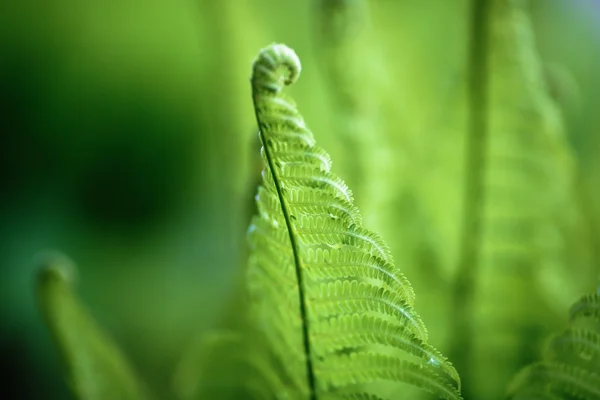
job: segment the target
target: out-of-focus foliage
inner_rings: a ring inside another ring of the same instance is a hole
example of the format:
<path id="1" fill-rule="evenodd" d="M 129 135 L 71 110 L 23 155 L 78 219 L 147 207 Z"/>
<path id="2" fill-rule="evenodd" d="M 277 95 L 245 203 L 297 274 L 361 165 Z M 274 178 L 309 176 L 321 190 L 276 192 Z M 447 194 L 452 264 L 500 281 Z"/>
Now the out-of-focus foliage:
<path id="1" fill-rule="evenodd" d="M 508 398 L 513 399 L 554 399 L 571 398 L 595 400 L 600 398 L 600 294 L 594 294 L 583 297 L 570 308 L 570 327 L 552 338 L 544 354 L 544 360 L 526 367 L 515 377 L 508 391 Z"/>
<path id="2" fill-rule="evenodd" d="M 138 382 L 129 364 L 120 353 L 110 339 L 97 326 L 77 299 L 72 289 L 75 278 L 75 267 L 63 256 L 56 254 L 48 254 L 42 262 L 42 268 L 38 274 L 37 281 L 38 296 L 40 307 L 57 343 L 61 349 L 69 378 L 69 385 L 78 398 L 93 400 L 116 399 L 148 399 L 149 397 L 142 385 Z"/>
<path id="3" fill-rule="evenodd" d="M 3 2 L 0 6 L 0 299 L 0 350 L 5 381 L 0 387 L 0 398 L 63 398 L 67 396 L 54 349 L 36 311 L 32 294 L 33 254 L 44 248 L 59 248 L 81 263 L 81 296 L 159 398 L 171 397 L 171 373 L 194 338 L 219 320 L 230 325 L 235 318 L 222 318 L 224 308 L 236 309 L 237 301 L 227 302 L 246 256 L 244 237 L 260 172 L 256 128 L 250 99 L 249 66 L 256 50 L 271 42 L 285 42 L 297 51 L 305 68 L 302 85 L 290 89 L 321 145 L 331 153 L 336 172 L 355 187 L 366 227 L 382 233 L 401 271 L 410 279 L 418 298 L 415 308 L 429 328 L 431 344 L 448 354 L 460 354 L 450 337 L 456 317 L 452 302 L 462 245 L 471 241 L 463 232 L 468 168 L 472 25 L 474 0 L 380 0 L 283 2 L 274 0 L 119 2 L 82 3 L 71 0 L 39 1 Z M 484 3 L 524 6 L 530 17 L 533 42 L 522 42 L 523 31 L 505 42 L 508 66 L 519 64 L 528 75 L 534 70 L 545 97 L 563 120 L 567 145 L 571 147 L 574 173 L 571 195 L 557 210 L 546 243 L 554 242 L 555 261 L 528 278 L 536 283 L 536 298 L 544 309 L 523 333 L 536 358 L 537 339 L 554 328 L 577 292 L 590 292 L 597 283 L 600 245 L 600 112 L 600 8 L 595 0 L 488 1 Z M 477 370 L 484 378 L 473 380 L 457 359 L 466 394 L 484 391 L 494 366 L 486 362 Z M 528 81 L 508 81 L 514 70 L 499 66 L 507 80 L 505 91 L 528 92 Z M 540 198 L 545 204 L 564 184 L 551 176 Z M 369 133 L 349 142 L 347 134 L 358 131 L 349 114 L 379 141 L 368 141 Z M 353 61 L 345 76 L 337 76 L 335 57 Z M 533 237 L 517 227 L 506 236 L 529 242 Z M 368 79 L 350 85 L 346 78 L 362 71 Z M 523 122 L 541 135 L 538 117 Z M 508 289 L 497 301 L 509 304 L 512 292 Z M 364 152 L 349 154 L 351 146 L 366 147 Z M 520 370 L 522 361 L 516 361 L 507 375 Z M 521 315 L 526 310 L 516 303 L 511 309 Z M 539 184 L 526 178 L 532 189 Z"/>
<path id="4" fill-rule="evenodd" d="M 513 373 L 513 367 L 535 359 L 539 342 L 549 328 L 548 317 L 569 305 L 563 301 L 579 294 L 591 277 L 590 268 L 571 257 L 565 245 L 570 234 L 569 228 L 580 213 L 574 194 L 574 173 L 572 155 L 565 136 L 560 112 L 548 93 L 541 62 L 536 50 L 529 16 L 524 2 L 492 0 L 476 4 L 473 13 L 470 66 L 469 123 L 467 142 L 467 163 L 462 240 L 453 313 L 456 317 L 452 337 L 455 361 L 464 378 L 471 380 L 474 398 L 494 398 L 501 392 Z M 548 278 L 562 281 L 558 291 Z"/>

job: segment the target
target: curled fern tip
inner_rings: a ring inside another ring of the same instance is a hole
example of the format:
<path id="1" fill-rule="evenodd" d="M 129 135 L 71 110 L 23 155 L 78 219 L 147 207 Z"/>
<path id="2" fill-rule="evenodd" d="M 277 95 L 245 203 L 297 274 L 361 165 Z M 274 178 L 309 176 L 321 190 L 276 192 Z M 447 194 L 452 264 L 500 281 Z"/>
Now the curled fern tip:
<path id="1" fill-rule="evenodd" d="M 251 80 L 254 91 L 267 91 L 276 93 L 280 91 L 283 85 L 289 86 L 298 80 L 301 70 L 301 63 L 295 51 L 283 44 L 273 44 L 260 51 L 253 64 L 253 71 Z M 281 67 L 285 67 L 287 74 L 282 74 Z"/>
<path id="2" fill-rule="evenodd" d="M 69 257 L 57 251 L 44 251 L 36 256 L 36 263 L 38 267 L 37 279 L 39 284 L 55 279 L 66 283 L 72 286 L 77 280 L 77 271 L 75 265 Z"/>

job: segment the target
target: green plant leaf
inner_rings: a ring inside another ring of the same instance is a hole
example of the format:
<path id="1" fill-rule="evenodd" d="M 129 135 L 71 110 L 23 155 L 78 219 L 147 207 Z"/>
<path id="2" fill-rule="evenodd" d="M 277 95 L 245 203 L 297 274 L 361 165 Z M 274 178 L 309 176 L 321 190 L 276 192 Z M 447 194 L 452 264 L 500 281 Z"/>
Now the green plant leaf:
<path id="1" fill-rule="evenodd" d="M 397 151 L 399 146 L 392 146 L 403 136 L 397 131 L 389 132 L 388 124 L 394 113 L 385 113 L 390 104 L 396 105 L 397 96 L 390 96 L 391 88 L 390 75 L 379 48 L 381 44 L 372 29 L 368 4 L 363 0 L 318 0 L 315 12 L 318 24 L 317 43 L 319 67 L 324 71 L 326 78 L 325 82 L 330 89 L 333 114 L 335 118 L 335 136 L 343 150 L 336 162 L 338 172 L 352 188 L 357 205 L 361 207 L 365 221 L 380 232 L 391 225 L 386 210 L 394 210 L 393 201 L 397 194 L 397 185 L 389 185 L 390 180 L 400 171 L 402 155 Z M 393 112 L 398 115 L 396 107 Z"/>
<path id="2" fill-rule="evenodd" d="M 556 308 L 568 306 L 564 296 L 582 292 L 584 287 L 573 290 L 579 277 L 580 265 L 568 258 L 566 220 L 572 219 L 577 209 L 574 199 L 574 166 L 571 151 L 565 136 L 560 111 L 550 96 L 544 78 L 544 70 L 535 46 L 532 26 L 525 1 L 483 0 L 472 2 L 471 47 L 469 65 L 469 120 L 465 193 L 460 254 L 453 303 L 453 358 L 464 379 L 469 379 L 471 385 L 466 397 L 493 399 L 501 392 L 517 369 L 537 358 L 539 350 L 535 344 L 553 328 L 546 323 Z"/>
<path id="3" fill-rule="evenodd" d="M 413 308 L 414 294 L 410 284 L 396 266 L 387 246 L 379 236 L 363 227 L 360 214 L 354 205 L 352 193 L 341 179 L 331 172 L 330 156 L 318 146 L 291 98 L 282 92 L 283 87 L 296 81 L 300 72 L 300 62 L 294 51 L 278 43 L 262 50 L 254 63 L 252 80 L 253 96 L 265 168 L 257 196 L 258 213 L 248 230 L 251 253 L 246 276 L 248 295 L 250 329 L 266 350 L 255 354 L 263 361 L 252 361 L 263 366 L 262 374 L 268 382 L 277 382 L 273 395 L 277 398 L 318 399 L 371 395 L 391 399 L 407 387 L 415 387 L 445 399 L 460 399 L 460 379 L 451 364 L 428 344 L 425 326 Z"/>
<path id="4" fill-rule="evenodd" d="M 216 330 L 202 335 L 188 348 L 186 353 L 176 368 L 173 378 L 173 387 L 178 398 L 186 400 L 191 399 L 229 399 L 266 398 L 273 388 L 279 386 L 278 382 L 270 382 L 262 380 L 266 375 L 261 373 L 265 367 L 260 364 L 261 359 L 256 352 L 262 349 L 255 340 L 251 349 L 246 346 L 249 342 L 239 331 L 229 330 Z M 237 379 L 243 377 L 244 384 L 240 385 Z M 232 382 L 232 376 L 236 377 L 236 381 Z"/>
<path id="5" fill-rule="evenodd" d="M 146 389 L 135 377 L 133 370 L 112 341 L 97 325 L 77 298 L 72 289 L 74 281 L 75 267 L 68 259 L 61 255 L 54 254 L 47 256 L 37 277 L 37 290 L 39 306 L 57 344 L 61 351 L 67 370 L 69 383 L 76 396 L 83 400 L 95 400 L 118 399 L 128 400 L 149 399 Z"/>
<path id="6" fill-rule="evenodd" d="M 585 400 L 600 400 L 600 294 L 586 295 L 572 306 L 570 314 L 570 327 L 552 338 L 545 352 L 544 360 L 525 367 L 514 379 L 508 390 L 508 399 L 560 399 L 569 398 Z"/>

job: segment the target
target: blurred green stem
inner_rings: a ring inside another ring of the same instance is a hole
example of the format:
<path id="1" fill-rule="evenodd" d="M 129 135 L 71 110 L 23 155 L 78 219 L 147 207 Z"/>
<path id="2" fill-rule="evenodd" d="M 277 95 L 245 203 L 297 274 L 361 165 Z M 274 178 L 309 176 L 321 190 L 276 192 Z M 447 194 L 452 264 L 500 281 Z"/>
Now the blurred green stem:
<path id="1" fill-rule="evenodd" d="M 482 223 L 481 215 L 484 201 L 483 178 L 485 167 L 486 145 L 488 133 L 487 118 L 488 107 L 487 100 L 487 62 L 486 49 L 488 34 L 489 0 L 472 0 L 471 9 L 470 28 L 468 34 L 470 41 L 468 67 L 468 92 L 469 114 L 466 148 L 465 186 L 464 190 L 462 231 L 459 245 L 458 266 L 452 301 L 452 335 L 451 358 L 460 374 L 464 376 L 468 367 L 467 362 L 471 351 L 470 347 L 472 306 L 478 265 L 479 261 L 477 251 L 480 246 Z M 469 393 L 465 393 L 465 398 L 470 398 Z"/>

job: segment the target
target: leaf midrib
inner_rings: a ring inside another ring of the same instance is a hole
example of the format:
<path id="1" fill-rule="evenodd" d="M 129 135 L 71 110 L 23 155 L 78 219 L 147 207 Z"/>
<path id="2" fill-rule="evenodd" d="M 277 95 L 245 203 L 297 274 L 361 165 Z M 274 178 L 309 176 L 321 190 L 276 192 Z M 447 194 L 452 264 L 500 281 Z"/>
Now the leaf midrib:
<path id="1" fill-rule="evenodd" d="M 316 381 L 313 368 L 311 354 L 311 347 L 309 333 L 309 326 L 308 313 L 305 299 L 304 282 L 302 271 L 302 264 L 299 254 L 295 231 L 292 225 L 289 209 L 283 193 L 279 176 L 276 172 L 270 149 L 267 143 L 263 130 L 263 124 L 259 115 L 256 98 L 254 104 L 256 118 L 259 128 L 259 136 L 263 146 L 269 169 L 272 175 L 289 236 L 294 258 L 296 277 L 298 284 L 298 294 L 300 306 L 300 315 L 302 323 L 303 344 L 305 354 L 307 378 L 309 391 L 309 400 L 317 400 L 316 391 Z"/>

